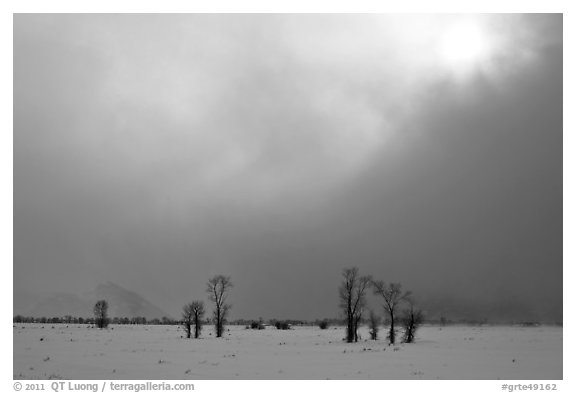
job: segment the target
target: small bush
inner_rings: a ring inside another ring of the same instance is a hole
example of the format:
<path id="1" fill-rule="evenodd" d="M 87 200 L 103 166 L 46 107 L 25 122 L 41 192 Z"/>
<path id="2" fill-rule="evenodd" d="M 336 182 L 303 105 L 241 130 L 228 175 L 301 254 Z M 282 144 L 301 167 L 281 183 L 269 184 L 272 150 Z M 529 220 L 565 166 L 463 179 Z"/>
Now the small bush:
<path id="1" fill-rule="evenodd" d="M 291 327 L 289 323 L 284 321 L 277 321 L 275 325 L 278 330 L 289 330 Z"/>
<path id="2" fill-rule="evenodd" d="M 262 318 L 260 318 L 259 321 L 253 321 L 249 324 L 251 325 L 246 326 L 247 329 L 263 330 L 265 329 L 264 322 Z"/>
<path id="3" fill-rule="evenodd" d="M 322 320 L 324 321 L 320 321 L 319 324 L 320 329 L 324 330 L 328 328 L 329 326 L 329 324 L 327 320 Z"/>
<path id="4" fill-rule="evenodd" d="M 252 321 L 250 325 L 249 326 L 250 329 L 260 330 L 264 330 L 265 328 L 264 324 L 262 320 L 258 321 Z M 248 326 L 247 327 L 248 329 Z"/>

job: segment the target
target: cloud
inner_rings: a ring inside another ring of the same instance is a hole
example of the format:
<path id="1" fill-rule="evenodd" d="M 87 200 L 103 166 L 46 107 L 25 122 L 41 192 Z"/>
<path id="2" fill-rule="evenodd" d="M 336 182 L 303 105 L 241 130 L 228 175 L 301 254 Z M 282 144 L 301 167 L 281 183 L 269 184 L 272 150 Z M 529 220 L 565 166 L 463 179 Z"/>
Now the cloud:
<path id="1" fill-rule="evenodd" d="M 463 16 L 444 17 L 356 16 L 345 15 L 293 16 L 224 15 L 106 16 L 18 16 L 16 20 L 16 108 L 37 108 L 45 117 L 17 115 L 17 121 L 34 121 L 27 129 L 45 128 L 44 138 L 35 142 L 44 149 L 58 139 L 58 155 L 83 156 L 89 171 L 126 179 L 146 179 L 148 174 L 162 179 L 162 195 L 169 193 L 185 205 L 204 192 L 209 198 L 236 191 L 236 198 L 246 198 L 245 202 L 270 200 L 287 193 L 297 198 L 326 191 L 362 170 L 377 154 L 385 154 L 386 142 L 392 138 L 403 121 L 421 105 L 421 92 L 443 79 L 445 72 L 437 62 L 434 43 L 442 33 L 442 25 Z M 477 16 L 478 23 L 486 24 L 485 17 Z M 504 22 L 517 22 L 513 16 Z"/>

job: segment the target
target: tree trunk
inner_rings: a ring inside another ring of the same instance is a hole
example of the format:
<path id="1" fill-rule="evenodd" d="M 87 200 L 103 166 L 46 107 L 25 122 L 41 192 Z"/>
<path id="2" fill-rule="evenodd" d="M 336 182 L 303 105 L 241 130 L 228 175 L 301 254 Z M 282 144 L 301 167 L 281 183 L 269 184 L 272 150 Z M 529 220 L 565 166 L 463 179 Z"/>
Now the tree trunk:
<path id="1" fill-rule="evenodd" d="M 220 307 L 217 307 L 216 329 L 216 334 L 219 339 L 222 335 L 221 316 L 221 312 Z"/>
<path id="2" fill-rule="evenodd" d="M 394 319 L 394 315 L 393 311 L 390 311 L 390 318 L 391 320 L 389 336 L 390 338 L 390 343 L 393 344 L 395 343 L 395 336 Z"/>
<path id="3" fill-rule="evenodd" d="M 353 343 L 354 335 L 354 324 L 353 317 L 351 314 L 348 319 L 347 334 L 347 342 L 351 343 L 352 341 Z"/>

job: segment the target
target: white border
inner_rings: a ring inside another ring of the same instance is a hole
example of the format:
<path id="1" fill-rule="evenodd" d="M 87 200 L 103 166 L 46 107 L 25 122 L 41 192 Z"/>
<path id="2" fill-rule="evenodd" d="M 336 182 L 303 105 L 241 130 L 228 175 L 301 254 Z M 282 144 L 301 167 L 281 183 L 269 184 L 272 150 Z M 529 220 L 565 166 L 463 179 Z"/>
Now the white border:
<path id="1" fill-rule="evenodd" d="M 337 12 L 453 12 L 531 12 L 564 13 L 564 70 L 575 70 L 574 58 L 575 16 L 568 0 L 526 1 L 492 1 L 473 2 L 439 0 L 433 1 L 416 0 L 390 2 L 366 0 L 336 1 L 295 0 L 282 2 L 261 0 L 229 0 L 207 1 L 175 0 L 149 1 L 102 0 L 89 2 L 73 0 L 33 1 L 22 1 L 10 0 L 0 3 L 0 39 L 3 57 L 0 66 L 2 70 L 1 117 L 3 128 L 1 135 L 1 160 L 0 173 L 2 185 L 2 206 L 0 218 L 2 223 L 1 254 L 5 270 L 2 276 L 2 307 L 12 310 L 13 183 L 12 96 L 12 13 L 51 12 L 230 12 Z M 571 202 L 576 200 L 574 184 L 574 132 L 574 117 L 569 109 L 574 108 L 574 78 L 572 72 L 564 72 L 564 272 L 564 324 L 569 333 L 564 335 L 564 381 L 541 381 L 545 383 L 557 383 L 559 391 L 573 390 L 576 386 L 573 375 L 574 363 L 573 314 L 569 308 L 569 301 L 574 298 L 574 269 L 570 261 L 575 261 L 574 246 L 574 208 Z M 423 391 L 427 389 L 445 392 L 483 392 L 500 391 L 501 381 L 292 381 L 280 383 L 272 381 L 196 381 L 198 391 L 214 390 L 279 391 L 329 389 L 333 391 L 348 391 L 355 389 L 391 388 L 406 391 Z M 12 370 L 12 329 L 7 311 L 1 325 L 2 342 L 2 391 L 13 391 Z M 509 381 L 515 384 L 523 381 Z"/>

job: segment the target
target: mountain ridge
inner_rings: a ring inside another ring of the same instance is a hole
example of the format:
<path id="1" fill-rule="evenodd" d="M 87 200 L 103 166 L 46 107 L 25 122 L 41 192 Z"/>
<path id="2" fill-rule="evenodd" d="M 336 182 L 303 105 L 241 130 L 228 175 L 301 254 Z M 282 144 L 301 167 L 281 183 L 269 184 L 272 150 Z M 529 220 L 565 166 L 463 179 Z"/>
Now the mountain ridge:
<path id="1" fill-rule="evenodd" d="M 39 317 L 51 317 L 68 315 L 82 317 L 91 317 L 93 307 L 96 301 L 101 300 L 106 300 L 109 305 L 108 313 L 110 318 L 119 317 L 145 317 L 146 319 L 163 318 L 163 317 L 170 318 L 170 315 L 152 303 L 136 292 L 128 290 L 116 284 L 109 281 L 109 282 L 98 284 L 95 289 L 80 295 L 69 293 L 60 292 L 42 296 L 37 296 L 35 301 L 29 301 L 28 307 L 18 306 L 18 310 L 14 301 L 14 313 L 22 314 L 26 316 Z"/>

